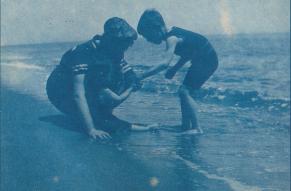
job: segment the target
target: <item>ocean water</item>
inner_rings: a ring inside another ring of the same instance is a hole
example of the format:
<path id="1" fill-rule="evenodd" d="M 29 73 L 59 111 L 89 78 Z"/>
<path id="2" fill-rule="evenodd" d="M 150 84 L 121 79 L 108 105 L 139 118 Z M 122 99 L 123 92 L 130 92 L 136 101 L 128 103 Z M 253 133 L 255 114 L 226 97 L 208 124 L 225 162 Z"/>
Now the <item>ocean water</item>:
<path id="1" fill-rule="evenodd" d="M 82 143 L 83 147 L 93 148 L 88 150 L 88 157 L 94 160 L 94 150 L 92 144 L 113 148 L 113 152 L 125 154 L 141 165 L 133 173 L 148 175 L 150 189 L 157 190 L 221 190 L 250 191 L 254 190 L 277 191 L 286 191 L 290 189 L 290 33 L 286 34 L 266 34 L 223 36 L 208 36 L 217 52 L 219 59 L 219 67 L 215 74 L 211 77 L 195 97 L 198 105 L 198 120 L 205 134 L 193 136 L 180 134 L 177 130 L 180 120 L 180 111 L 177 91 L 187 70 L 187 66 L 182 69 L 173 80 L 167 80 L 160 74 L 144 81 L 143 89 L 135 93 L 115 111 L 116 115 L 128 121 L 140 123 L 159 123 L 162 129 L 156 132 L 134 133 L 127 135 L 115 135 L 110 143 Z M 47 78 L 50 73 L 59 62 L 62 55 L 65 51 L 78 43 L 56 43 L 32 45 L 25 45 L 1 47 L 1 61 L 2 87 L 10 91 L 14 91 L 49 105 L 45 92 L 45 86 Z M 159 63 L 164 55 L 160 53 L 164 45 L 158 46 L 152 45 L 139 38 L 126 54 L 127 59 L 137 72 L 142 72 Z M 134 180 L 130 184 L 139 185 L 138 180 Z M 59 114 L 55 111 L 46 115 Z"/>

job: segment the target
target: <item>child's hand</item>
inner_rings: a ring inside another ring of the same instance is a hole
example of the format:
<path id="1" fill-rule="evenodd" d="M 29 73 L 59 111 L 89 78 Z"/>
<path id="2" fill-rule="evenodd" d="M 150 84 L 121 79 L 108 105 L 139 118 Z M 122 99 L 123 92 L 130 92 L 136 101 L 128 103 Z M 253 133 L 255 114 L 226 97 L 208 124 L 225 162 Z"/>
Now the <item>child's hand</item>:
<path id="1" fill-rule="evenodd" d="M 165 78 L 170 79 L 171 79 L 175 76 L 176 72 L 176 71 L 171 68 L 170 69 L 169 68 L 165 74 Z"/>
<path id="2" fill-rule="evenodd" d="M 170 63 L 165 63 L 167 64 L 162 64 L 160 65 L 160 69 L 163 70 L 167 69 L 169 67 Z"/>
<path id="3" fill-rule="evenodd" d="M 142 88 L 143 84 L 141 81 L 138 80 L 136 81 L 132 84 L 133 90 L 133 92 L 135 92 Z"/>

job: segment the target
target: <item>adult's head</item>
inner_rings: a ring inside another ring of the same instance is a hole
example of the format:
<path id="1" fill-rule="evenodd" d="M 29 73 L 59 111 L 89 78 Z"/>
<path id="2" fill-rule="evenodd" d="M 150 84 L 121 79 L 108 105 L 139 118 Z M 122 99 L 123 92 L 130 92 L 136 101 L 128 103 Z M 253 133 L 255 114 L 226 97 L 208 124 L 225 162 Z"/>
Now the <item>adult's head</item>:
<path id="1" fill-rule="evenodd" d="M 160 44 L 164 39 L 165 41 L 166 32 L 167 32 L 165 23 L 163 18 L 159 12 L 155 9 L 148 9 L 147 11 L 146 9 L 140 18 L 137 29 L 138 33 L 141 35 L 150 42 L 157 44 Z"/>
<path id="2" fill-rule="evenodd" d="M 137 33 L 134 28 L 129 25 L 124 19 L 116 17 L 112 17 L 105 22 L 104 27 L 104 31 L 102 39 L 103 43 L 112 53 L 116 53 L 123 52 L 129 48 L 137 38 Z"/>

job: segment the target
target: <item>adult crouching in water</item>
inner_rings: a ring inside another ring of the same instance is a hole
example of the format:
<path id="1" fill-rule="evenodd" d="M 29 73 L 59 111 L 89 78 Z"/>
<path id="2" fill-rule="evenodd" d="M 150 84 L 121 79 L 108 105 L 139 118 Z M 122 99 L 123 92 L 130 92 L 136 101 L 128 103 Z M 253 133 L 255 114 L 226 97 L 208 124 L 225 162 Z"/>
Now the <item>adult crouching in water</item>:
<path id="1" fill-rule="evenodd" d="M 189 130 L 189 133 L 202 133 L 202 129 L 199 127 L 197 118 L 195 101 L 190 94 L 190 90 L 194 92 L 200 89 L 203 84 L 209 79 L 216 70 L 218 66 L 218 61 L 216 53 L 209 41 L 203 36 L 194 32 L 177 27 L 167 28 L 163 18 L 157 10 L 153 9 L 149 9 L 143 13 L 139 21 L 137 30 L 145 39 L 152 43 L 159 44 L 164 41 L 167 45 L 165 50 L 168 54 L 168 58 L 166 62 L 170 64 L 175 61 L 174 65 L 168 69 L 165 75 L 166 79 L 172 79 L 180 68 L 186 63 L 190 61 L 191 65 L 185 77 L 182 85 L 180 88 L 179 93 L 181 106 L 182 120 L 182 130 Z M 172 57 L 177 56 L 178 62 Z"/>
<path id="2" fill-rule="evenodd" d="M 97 35 L 92 39 L 71 49 L 64 54 L 60 63 L 52 73 L 47 82 L 47 95 L 52 104 L 59 110 L 81 124 L 90 137 L 104 139 L 110 138 L 109 131 L 116 128 L 121 128 L 137 130 L 147 130 L 151 127 L 134 125 L 118 118 L 112 115 L 112 110 L 128 98 L 131 93 L 139 88 L 139 80 L 124 59 L 124 53 L 133 43 L 137 38 L 137 32 L 124 20 L 118 17 L 114 17 L 107 20 L 104 25 L 104 31 L 103 35 Z M 154 72 L 158 70 L 159 68 L 155 68 Z"/>

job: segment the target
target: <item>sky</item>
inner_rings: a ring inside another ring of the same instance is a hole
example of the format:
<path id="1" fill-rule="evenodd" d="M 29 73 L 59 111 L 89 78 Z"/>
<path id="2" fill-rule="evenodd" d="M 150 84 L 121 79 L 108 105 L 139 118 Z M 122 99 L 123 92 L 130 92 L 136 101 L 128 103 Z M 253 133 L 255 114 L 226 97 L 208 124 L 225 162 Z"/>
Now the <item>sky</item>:
<path id="1" fill-rule="evenodd" d="M 168 26 L 177 26 L 191 30 L 203 34 L 219 34 L 234 35 L 240 33 L 267 33 L 290 32 L 290 0 L 1 0 L 1 45 L 42 43 L 47 42 L 82 41 L 90 38 L 96 34 L 102 34 L 104 22 L 110 17 L 117 16 L 125 19 L 135 28 L 139 18 L 143 11 L 148 8 L 155 8 L 161 12 Z"/>

